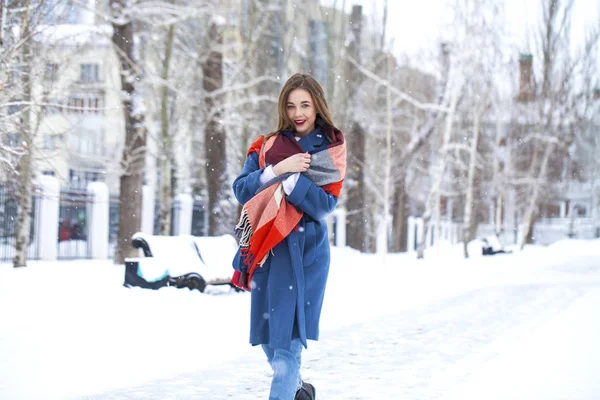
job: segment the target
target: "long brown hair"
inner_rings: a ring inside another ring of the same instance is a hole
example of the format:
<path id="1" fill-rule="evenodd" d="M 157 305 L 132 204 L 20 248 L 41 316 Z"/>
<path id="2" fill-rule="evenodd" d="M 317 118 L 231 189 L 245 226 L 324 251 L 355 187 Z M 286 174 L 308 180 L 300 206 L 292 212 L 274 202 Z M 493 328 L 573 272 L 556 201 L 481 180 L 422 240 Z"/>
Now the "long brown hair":
<path id="1" fill-rule="evenodd" d="M 334 127 L 333 120 L 325 96 L 324 91 L 315 78 L 310 75 L 301 73 L 296 73 L 286 81 L 279 96 L 278 103 L 278 125 L 276 131 L 267 135 L 267 138 L 280 132 L 294 129 L 294 124 L 287 115 L 286 109 L 288 97 L 293 90 L 300 89 L 304 89 L 308 91 L 312 97 L 318 118 L 320 117 L 324 122 Z"/>

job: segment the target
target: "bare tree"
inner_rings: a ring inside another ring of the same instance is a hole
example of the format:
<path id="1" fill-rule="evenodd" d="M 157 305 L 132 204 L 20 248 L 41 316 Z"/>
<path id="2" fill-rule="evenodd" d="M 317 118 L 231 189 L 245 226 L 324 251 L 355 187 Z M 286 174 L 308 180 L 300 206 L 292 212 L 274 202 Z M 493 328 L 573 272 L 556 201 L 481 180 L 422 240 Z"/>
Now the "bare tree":
<path id="1" fill-rule="evenodd" d="M 161 76 L 163 83 L 160 90 L 161 140 L 161 146 L 159 150 L 159 157 L 158 161 L 160 173 L 160 200 L 159 233 L 162 235 L 169 235 L 171 231 L 171 222 L 172 186 L 173 150 L 173 134 L 170 130 L 169 105 L 169 89 L 167 85 L 171 63 L 171 57 L 173 50 L 173 46 L 175 35 L 175 23 L 171 23 L 167 29 L 165 43 L 165 51 L 162 63 L 162 72 Z M 174 0 L 171 0 L 171 4 L 174 4 Z"/>
<path id="2" fill-rule="evenodd" d="M 408 138 L 400 142 L 400 138 L 396 139 L 395 151 L 399 153 L 394 164 L 394 173 L 396 177 L 394 181 L 394 215 L 393 220 L 394 224 L 392 246 L 393 251 L 406 251 L 408 247 L 408 226 L 407 221 L 408 213 L 409 193 L 407 188 L 409 184 L 408 172 L 411 166 L 414 171 L 414 159 L 419 154 L 423 154 L 430 144 L 430 140 L 436 131 L 437 127 L 445 114 L 444 110 L 426 110 L 406 105 L 402 108 L 406 108 L 407 116 L 405 124 L 408 128 Z M 402 78 L 402 86 L 413 95 L 419 95 L 422 101 L 430 102 L 443 100 L 443 94 L 447 81 L 447 74 L 442 74 L 442 78 L 436 82 L 433 77 L 413 70 L 408 70 Z M 402 126 L 401 122 L 395 124 Z M 442 72 L 448 70 L 442 68 Z"/>
<path id="3" fill-rule="evenodd" d="M 0 49 L 1 47 L 4 51 L 4 31 L 6 18 L 7 6 L 7 0 L 0 0 Z"/>
<path id="4" fill-rule="evenodd" d="M 432 184 L 425 204 L 425 211 L 423 215 L 423 228 L 418 239 L 417 250 L 417 258 L 423 259 L 429 223 L 433 213 L 436 210 L 438 217 L 440 208 L 442 184 L 446 170 L 450 141 L 453 128 L 456 110 L 459 98 L 463 85 L 463 79 L 462 72 L 455 65 L 450 72 L 446 98 L 448 98 L 448 112 L 445 117 L 445 121 L 442 138 L 438 155 L 437 166 L 433 168 Z M 438 231 L 436 236 L 439 237 Z"/>
<path id="5" fill-rule="evenodd" d="M 481 130 L 481 122 L 485 108 L 485 103 L 480 103 L 473 107 L 473 115 L 472 134 L 469 153 L 469 158 L 467 184 L 466 191 L 464 209 L 464 217 L 462 230 L 463 244 L 463 250 L 465 258 L 469 258 L 468 247 L 468 242 L 472 239 L 471 230 L 474 205 L 474 189 L 476 168 L 477 164 L 478 146 Z M 473 88 L 477 90 L 480 86 L 476 83 Z"/>
<path id="6" fill-rule="evenodd" d="M 495 85 L 491 78 L 497 70 L 498 60 L 501 53 L 499 38 L 501 31 L 501 14 L 500 5 L 496 2 L 485 2 L 478 0 L 468 0 L 463 3 L 459 15 L 463 21 L 466 40 L 469 48 L 478 50 L 470 52 L 462 64 L 468 78 L 465 85 L 466 91 L 464 105 L 467 109 L 463 119 L 470 128 L 464 135 L 465 139 L 470 138 L 470 143 L 465 150 L 468 160 L 466 164 L 467 174 L 465 186 L 465 194 L 463 224 L 462 229 L 463 251 L 465 258 L 469 258 L 468 243 L 472 240 L 477 227 L 477 222 L 475 216 L 477 202 L 475 198 L 475 192 L 481 185 L 481 179 L 476 180 L 476 175 L 483 176 L 478 170 L 484 168 L 478 160 L 480 155 L 479 144 L 491 104 L 499 102 L 495 99 Z"/>
<path id="7" fill-rule="evenodd" d="M 146 148 L 146 131 L 141 103 L 140 94 L 137 90 L 136 85 L 139 69 L 135 59 L 134 22 L 123 12 L 129 3 L 125 0 L 110 0 L 110 6 L 113 13 L 112 23 L 113 29 L 112 41 L 120 62 L 121 74 L 122 102 L 125 124 L 125 145 L 123 150 L 121 163 L 122 173 L 120 180 L 120 193 L 119 198 L 120 204 L 118 242 L 115 263 L 123 264 L 125 258 L 136 254 L 136 250 L 131 246 L 131 236 L 141 229 L 142 190 Z"/>
<path id="8" fill-rule="evenodd" d="M 21 74 L 22 100 L 26 105 L 23 110 L 20 119 L 20 127 L 21 139 L 25 152 L 18 162 L 17 168 L 18 174 L 16 196 L 19 209 L 16 224 L 16 232 L 15 255 L 13 262 L 13 267 L 23 267 L 27 265 L 27 250 L 29 242 L 33 188 L 33 167 L 31 151 L 28 150 L 34 147 L 31 108 L 32 89 L 31 72 L 31 60 L 32 54 L 31 41 L 25 39 L 19 59 Z M 21 22 L 21 39 L 31 36 L 30 15 L 32 6 L 31 1 L 27 0 L 21 5 L 24 9 Z"/>
<path id="9" fill-rule="evenodd" d="M 366 143 L 368 156 L 385 162 L 364 166 L 364 183 L 368 198 L 365 211 L 371 213 L 380 224 L 378 236 L 380 251 L 387 247 L 389 230 L 392 205 L 392 193 L 404 191 L 407 169 L 414 157 L 429 140 L 437 123 L 447 110 L 445 105 L 432 102 L 436 90 L 433 78 L 419 71 L 406 67 L 398 68 L 395 59 L 389 54 L 381 53 L 373 59 L 374 65 L 369 67 L 360 64 L 348 55 L 348 60 L 365 79 L 359 91 L 363 112 L 355 114 L 360 117 L 369 118 L 370 137 Z M 396 205 L 395 210 L 394 225 L 399 227 L 394 239 L 395 242 L 403 242 L 406 246 L 406 234 L 397 236 L 398 232 L 406 231 L 405 203 L 395 201 Z M 388 73 L 388 63 L 392 65 L 388 79 L 381 78 Z M 444 87 L 447 81 L 443 77 L 440 87 Z M 386 211 L 388 218 L 382 217 Z M 396 248 L 403 246 L 397 243 Z M 403 194 L 398 197 L 404 198 Z"/>
<path id="10" fill-rule="evenodd" d="M 350 120 L 346 123 L 351 127 L 347 136 L 349 165 L 346 184 L 347 188 L 347 195 L 346 206 L 348 211 L 347 242 L 350 247 L 363 251 L 367 250 L 366 224 L 365 179 L 364 171 L 365 167 L 365 131 L 360 121 Z M 355 60 L 361 60 L 359 54 L 362 26 L 362 6 L 353 6 L 351 17 L 351 29 L 349 36 L 347 54 Z M 358 83 L 360 76 L 356 63 L 348 62 L 346 76 L 349 82 Z M 347 98 L 351 101 L 357 102 L 356 92 L 350 94 Z"/>
<path id="11" fill-rule="evenodd" d="M 3 67 L 0 71 L 0 133 L 3 139 L 0 147 L 2 167 L 7 173 L 5 177 L 14 187 L 18 210 L 15 225 L 15 255 L 13 259 L 13 267 L 23 267 L 27 265 L 27 252 L 30 240 L 32 201 L 35 173 L 34 165 L 37 141 L 40 124 L 40 116 L 43 100 L 33 95 L 33 87 L 38 68 L 46 62 L 46 54 L 35 41 L 41 22 L 47 11 L 40 3 L 29 0 L 20 0 L 9 3 L 2 0 L 0 27 L 2 41 L 0 63 Z M 17 143 L 5 145 L 6 135 L 13 135 Z"/>
<path id="12" fill-rule="evenodd" d="M 547 187 L 554 168 L 562 171 L 565 158 L 556 158 L 558 149 L 569 147 L 576 133 L 582 130 L 582 124 L 590 120 L 590 89 L 587 85 L 578 83 L 578 75 L 585 75 L 591 65 L 585 61 L 598 49 L 599 33 L 598 25 L 588 36 L 584 44 L 575 57 L 571 56 L 571 44 L 569 38 L 573 5 L 573 0 L 563 3 L 557 0 L 542 1 L 543 19 L 539 40 L 541 59 L 541 79 L 540 90 L 535 93 L 535 99 L 532 103 L 537 109 L 524 139 L 533 143 L 532 152 L 528 158 L 530 162 L 522 185 L 527 194 L 524 206 L 523 219 L 520 227 L 519 246 L 522 250 L 530 237 L 541 195 Z M 529 105 L 520 109 L 532 110 Z"/>
<path id="13" fill-rule="evenodd" d="M 392 183 L 392 128 L 393 124 L 392 101 L 391 84 L 387 84 L 386 89 L 386 117 L 385 154 L 384 173 L 383 214 L 380 223 L 383 225 L 381 229 L 382 233 L 380 248 L 377 250 L 384 253 L 388 252 L 389 237 L 388 236 L 391 225 L 391 195 L 393 190 Z M 386 62 L 387 80 L 391 83 L 392 70 L 394 66 L 393 60 L 388 57 Z M 385 13 L 384 24 L 387 17 L 387 2 L 386 0 Z M 386 36 L 383 34 L 382 42 Z"/>
<path id="14" fill-rule="evenodd" d="M 213 50 L 209 54 L 203 67 L 204 79 L 204 88 L 207 93 L 205 100 L 206 110 L 209 115 L 205 130 L 205 142 L 206 171 L 208 194 L 209 228 L 209 235 L 222 234 L 231 230 L 226 222 L 228 213 L 227 197 L 227 177 L 226 160 L 223 156 L 226 152 L 226 132 L 220 121 L 222 117 L 219 103 L 210 95 L 223 87 L 223 51 L 216 46 L 223 44 L 222 27 L 220 21 L 213 20 L 209 32 L 210 39 L 213 44 Z"/>

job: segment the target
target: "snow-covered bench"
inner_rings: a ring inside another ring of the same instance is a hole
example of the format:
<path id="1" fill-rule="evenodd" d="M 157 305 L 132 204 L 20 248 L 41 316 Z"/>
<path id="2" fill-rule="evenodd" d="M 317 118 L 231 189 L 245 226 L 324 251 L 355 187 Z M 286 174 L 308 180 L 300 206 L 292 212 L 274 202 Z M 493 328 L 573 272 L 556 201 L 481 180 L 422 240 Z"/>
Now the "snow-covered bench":
<path id="1" fill-rule="evenodd" d="M 186 287 L 192 289 L 199 289 L 202 293 L 207 285 L 229 285 L 232 274 L 231 262 L 237 249 L 237 243 L 234 237 L 230 235 L 226 235 L 215 237 L 198 237 L 189 235 L 169 236 L 159 236 L 136 233 L 132 238 L 132 245 L 143 252 L 144 257 L 129 258 L 125 259 L 125 278 L 124 287 L 138 286 L 144 288 L 157 289 L 164 286 Z"/>

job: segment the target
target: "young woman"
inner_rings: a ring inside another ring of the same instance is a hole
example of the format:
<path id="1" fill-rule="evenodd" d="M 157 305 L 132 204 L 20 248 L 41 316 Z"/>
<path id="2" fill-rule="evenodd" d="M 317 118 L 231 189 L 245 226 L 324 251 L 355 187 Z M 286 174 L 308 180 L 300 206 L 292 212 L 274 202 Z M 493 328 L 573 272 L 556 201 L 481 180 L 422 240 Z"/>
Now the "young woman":
<path id="1" fill-rule="evenodd" d="M 334 126 L 322 88 L 314 78 L 305 74 L 295 74 L 285 84 L 280 94 L 278 104 L 278 126 L 275 132 L 262 136 L 250 146 L 243 169 L 232 185 L 235 195 L 244 208 L 236 230 L 240 238 L 240 248 L 234 259 L 233 265 L 235 270 L 232 283 L 251 292 L 251 311 L 250 344 L 261 345 L 274 372 L 269 400 L 311 400 L 315 398 L 315 388 L 301 380 L 300 371 L 302 347 L 307 347 L 307 340 L 318 340 L 320 316 L 329 269 L 330 251 L 325 217 L 335 209 L 342 186 L 346 167 L 346 145 L 342 133 Z"/>

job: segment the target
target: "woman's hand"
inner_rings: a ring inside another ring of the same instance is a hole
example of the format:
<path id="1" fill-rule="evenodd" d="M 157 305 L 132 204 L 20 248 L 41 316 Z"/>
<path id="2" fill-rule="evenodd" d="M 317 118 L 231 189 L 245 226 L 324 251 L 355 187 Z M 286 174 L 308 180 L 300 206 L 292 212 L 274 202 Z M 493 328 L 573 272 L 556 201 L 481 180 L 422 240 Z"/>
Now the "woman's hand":
<path id="1" fill-rule="evenodd" d="M 309 168 L 311 159 L 311 155 L 307 153 L 297 153 L 283 160 L 276 164 L 273 168 L 273 172 L 277 175 L 281 175 L 287 173 L 305 172 Z"/>

